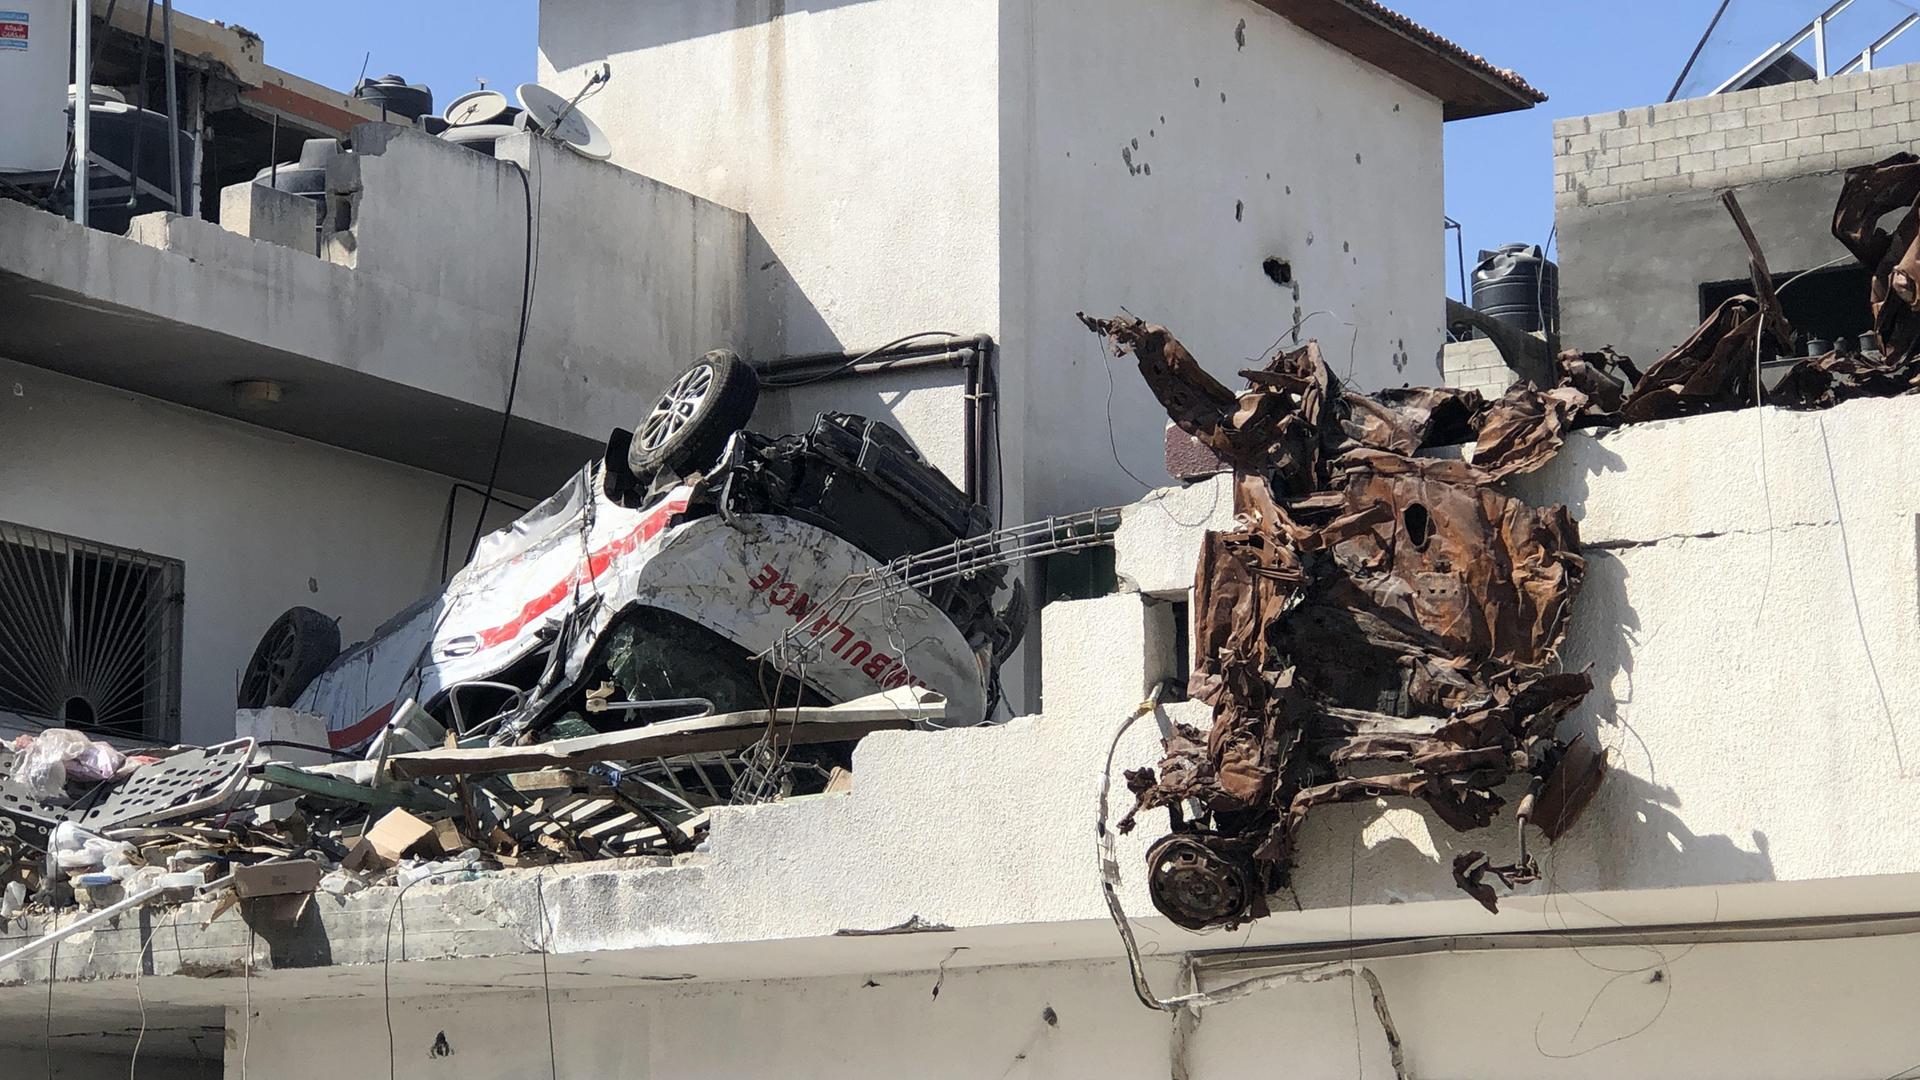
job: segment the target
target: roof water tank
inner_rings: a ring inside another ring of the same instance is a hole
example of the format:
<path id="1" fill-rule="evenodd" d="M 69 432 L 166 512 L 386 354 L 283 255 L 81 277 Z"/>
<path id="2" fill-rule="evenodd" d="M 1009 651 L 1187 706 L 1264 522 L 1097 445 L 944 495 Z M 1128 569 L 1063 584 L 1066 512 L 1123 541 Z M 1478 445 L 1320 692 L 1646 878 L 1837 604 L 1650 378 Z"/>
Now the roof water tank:
<path id="1" fill-rule="evenodd" d="M 1478 311 L 1529 332 L 1545 332 L 1550 338 L 1558 334 L 1557 266 L 1545 258 L 1540 246 L 1511 243 L 1492 251 L 1481 251 L 1479 261 L 1472 273 L 1472 307 Z"/>
<path id="2" fill-rule="evenodd" d="M 49 171 L 59 168 L 67 156 L 67 94 L 72 47 L 72 0 L 0 0 L 0 111 L 0 173 Z"/>

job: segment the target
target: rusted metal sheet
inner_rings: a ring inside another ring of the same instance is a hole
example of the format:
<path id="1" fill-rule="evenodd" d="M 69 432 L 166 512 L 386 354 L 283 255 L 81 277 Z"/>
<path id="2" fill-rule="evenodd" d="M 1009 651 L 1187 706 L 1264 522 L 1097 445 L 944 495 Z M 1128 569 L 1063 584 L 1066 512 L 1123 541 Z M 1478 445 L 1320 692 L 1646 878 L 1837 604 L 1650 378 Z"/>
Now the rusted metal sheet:
<path id="1" fill-rule="evenodd" d="M 1749 250 L 1754 293 L 1727 299 L 1679 346 L 1651 366 L 1618 411 L 1621 421 L 1642 421 L 1762 404 L 1791 408 L 1824 408 L 1852 398 L 1891 396 L 1920 389 L 1920 158 L 1902 152 L 1875 164 L 1849 169 L 1833 215 L 1832 233 L 1870 272 L 1869 297 L 1881 349 L 1804 358 L 1794 361 L 1770 388 L 1760 382 L 1763 364 L 1781 354 L 1792 342 L 1792 329 L 1780 305 L 1764 256 L 1731 192 L 1722 197 Z M 1887 214 L 1905 210 L 1891 232 L 1879 224 Z"/>
<path id="2" fill-rule="evenodd" d="M 1286 882 L 1302 821 L 1318 805 L 1383 797 L 1419 799 L 1456 829 L 1484 828 L 1505 805 L 1496 789 L 1515 773 L 1531 775 L 1534 792 L 1553 793 L 1554 833 L 1564 830 L 1591 796 L 1603 765 L 1554 737 L 1555 724 L 1591 689 L 1586 674 L 1553 671 L 1585 569 L 1574 521 L 1562 506 L 1534 507 L 1497 489 L 1496 480 L 1543 465 L 1595 404 L 1576 381 L 1613 386 L 1598 412 L 1619 407 L 1619 390 L 1585 360 L 1553 391 L 1518 386 L 1493 403 L 1470 391 L 1409 388 L 1371 397 L 1345 392 L 1311 343 L 1243 374 L 1251 388 L 1236 395 L 1212 378 L 1164 328 L 1123 317 L 1085 321 L 1136 363 L 1175 423 L 1235 466 L 1237 530 L 1207 534 L 1197 567 L 1192 694 L 1215 709 L 1209 733 L 1179 727 L 1167 738 L 1160 766 L 1127 773 L 1137 806 L 1119 825 L 1127 830 L 1141 809 L 1168 807 L 1175 827 L 1150 855 L 1152 896 L 1159 909 L 1185 927 L 1230 924 L 1264 913 L 1264 896 Z M 1491 905 L 1487 874 L 1517 883 L 1533 871 L 1524 851 L 1511 867 L 1491 867 L 1484 858 L 1456 871 L 1464 889 Z M 1472 461 L 1417 456 L 1424 448 L 1473 442 Z"/>

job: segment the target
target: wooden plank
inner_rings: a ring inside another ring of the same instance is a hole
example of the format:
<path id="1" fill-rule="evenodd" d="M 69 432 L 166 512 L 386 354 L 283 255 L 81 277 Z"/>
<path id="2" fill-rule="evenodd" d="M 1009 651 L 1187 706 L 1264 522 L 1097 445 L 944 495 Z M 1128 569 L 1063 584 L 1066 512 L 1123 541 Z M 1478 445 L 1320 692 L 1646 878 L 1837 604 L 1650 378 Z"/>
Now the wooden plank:
<path id="1" fill-rule="evenodd" d="M 630 761 L 745 749 L 761 738 L 769 726 L 765 709 L 665 722 L 631 730 L 523 746 L 428 750 L 392 755 L 386 763 L 393 777 L 405 779 L 452 775 L 562 768 L 606 761 Z M 898 690 L 838 706 L 781 711 L 773 729 L 791 745 L 853 740 L 875 731 L 911 729 L 917 716 L 938 720 L 944 713 L 944 701 L 936 695 L 930 700 L 911 700 Z"/>

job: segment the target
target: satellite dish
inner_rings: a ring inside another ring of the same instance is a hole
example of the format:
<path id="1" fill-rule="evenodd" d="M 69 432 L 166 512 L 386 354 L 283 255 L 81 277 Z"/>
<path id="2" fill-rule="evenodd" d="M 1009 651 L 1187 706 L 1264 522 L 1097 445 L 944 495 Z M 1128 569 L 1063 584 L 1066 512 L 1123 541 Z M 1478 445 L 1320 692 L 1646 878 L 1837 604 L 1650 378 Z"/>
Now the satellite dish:
<path id="1" fill-rule="evenodd" d="M 548 88 L 534 83 L 525 83 L 516 88 L 516 96 L 524 108 L 533 128 L 549 135 L 583 156 L 595 160 L 608 160 L 612 153 L 611 144 L 597 126 L 575 108 L 570 108 L 567 100 Z"/>
<path id="2" fill-rule="evenodd" d="M 511 108 L 512 104 L 506 95 L 494 90 L 480 89 L 463 94 L 449 103 L 442 112 L 442 117 L 449 125 L 456 126 L 494 122 Z"/>

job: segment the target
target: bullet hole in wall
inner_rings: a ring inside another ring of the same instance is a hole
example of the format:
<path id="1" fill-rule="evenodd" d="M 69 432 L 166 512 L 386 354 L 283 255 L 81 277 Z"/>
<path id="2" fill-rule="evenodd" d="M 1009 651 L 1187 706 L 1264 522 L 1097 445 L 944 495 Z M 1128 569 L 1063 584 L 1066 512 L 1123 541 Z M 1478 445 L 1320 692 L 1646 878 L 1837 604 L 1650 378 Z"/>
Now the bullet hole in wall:
<path id="1" fill-rule="evenodd" d="M 1057 1012 L 1049 1005 L 1043 1008 L 1042 1019 L 1049 1027 L 1057 1027 L 1059 1023 L 1059 1018 Z"/>
<path id="2" fill-rule="evenodd" d="M 310 593 L 318 593 L 319 587 L 316 578 L 310 577 L 307 584 Z"/>
<path id="3" fill-rule="evenodd" d="M 1226 103 L 1227 99 L 1227 95 L 1224 91 L 1220 93 L 1220 100 L 1222 104 Z"/>
<path id="4" fill-rule="evenodd" d="M 1350 252 L 1350 242 L 1343 242 L 1342 247 L 1343 253 L 1347 253 Z"/>
<path id="5" fill-rule="evenodd" d="M 1131 149 L 1139 150 L 1139 141 L 1137 137 L 1130 140 Z"/>
<path id="6" fill-rule="evenodd" d="M 1237 49 L 1244 50 L 1246 43 L 1246 28 L 1247 24 L 1245 20 L 1241 18 L 1236 27 L 1234 33 Z"/>
<path id="7" fill-rule="evenodd" d="M 1194 85 L 1197 89 L 1201 84 L 1201 78 L 1196 76 L 1194 79 Z"/>
<path id="8" fill-rule="evenodd" d="M 1235 220 L 1238 222 L 1243 220 L 1244 208 L 1244 202 L 1236 199 L 1234 211 Z"/>
<path id="9" fill-rule="evenodd" d="M 1273 256 L 1269 256 L 1262 262 L 1262 272 L 1277 285 L 1285 287 L 1293 283 L 1293 272 L 1289 262 Z"/>
<path id="10" fill-rule="evenodd" d="M 1362 164 L 1362 155 L 1356 152 L 1355 157 L 1356 164 Z"/>
<path id="11" fill-rule="evenodd" d="M 452 1056 L 454 1052 L 444 1031 L 440 1031 L 429 1049 L 428 1056 L 434 1058 L 444 1058 Z"/>

